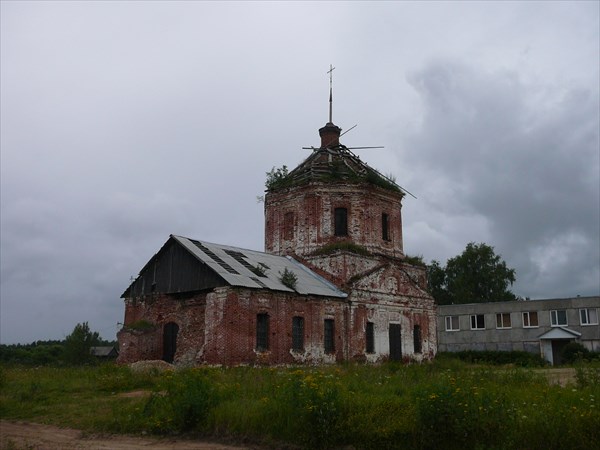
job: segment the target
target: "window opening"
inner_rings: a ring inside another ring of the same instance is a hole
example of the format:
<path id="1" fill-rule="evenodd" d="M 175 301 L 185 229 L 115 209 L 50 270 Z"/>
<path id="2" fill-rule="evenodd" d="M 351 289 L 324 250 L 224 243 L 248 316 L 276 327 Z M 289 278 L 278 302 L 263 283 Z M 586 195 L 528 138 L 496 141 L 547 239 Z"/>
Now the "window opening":
<path id="1" fill-rule="evenodd" d="M 456 316 L 446 316 L 445 319 L 445 327 L 446 331 L 458 331 L 460 330 L 459 325 L 459 316 L 455 315 Z"/>
<path id="2" fill-rule="evenodd" d="M 292 322 L 292 349 L 296 351 L 304 351 L 304 317 L 293 317 Z"/>
<path id="3" fill-rule="evenodd" d="M 580 321 L 581 325 L 598 325 L 598 313 L 596 308 L 586 308 L 584 309 L 580 309 Z"/>
<path id="4" fill-rule="evenodd" d="M 529 328 L 538 327 L 538 316 L 537 311 L 531 311 L 527 312 L 523 312 L 523 327 L 525 328 Z"/>
<path id="5" fill-rule="evenodd" d="M 347 215 L 347 208 L 335 208 L 334 212 L 334 216 L 335 236 L 348 236 Z"/>
<path id="6" fill-rule="evenodd" d="M 334 332 L 334 319 L 325 319 L 324 324 L 324 347 L 325 353 L 332 353 L 335 351 Z"/>
<path id="7" fill-rule="evenodd" d="M 421 329 L 420 325 L 415 325 L 413 329 L 414 354 L 415 353 L 421 353 L 422 349 L 422 344 Z"/>
<path id="8" fill-rule="evenodd" d="M 471 329 L 475 330 L 480 329 L 485 329 L 485 319 L 483 314 L 480 314 L 476 315 L 472 315 L 470 316 L 471 322 Z"/>
<path id="9" fill-rule="evenodd" d="M 382 213 L 382 239 L 386 241 L 390 241 L 389 232 L 389 218 L 388 214 L 384 213 Z"/>
<path id="10" fill-rule="evenodd" d="M 551 326 L 555 327 L 556 326 L 566 326 L 568 325 L 567 320 L 566 310 L 552 310 L 551 313 Z"/>
<path id="11" fill-rule="evenodd" d="M 269 317 L 267 313 L 257 314 L 256 331 L 256 351 L 267 351 L 269 347 L 268 337 L 269 333 Z"/>
<path id="12" fill-rule="evenodd" d="M 375 352 L 374 339 L 374 323 L 372 322 L 367 322 L 366 325 L 366 353 L 373 353 Z"/>
<path id="13" fill-rule="evenodd" d="M 496 315 L 496 319 L 497 323 L 496 325 L 498 329 L 507 329 L 512 327 L 511 322 L 511 317 L 510 313 L 499 313 L 497 314 Z"/>

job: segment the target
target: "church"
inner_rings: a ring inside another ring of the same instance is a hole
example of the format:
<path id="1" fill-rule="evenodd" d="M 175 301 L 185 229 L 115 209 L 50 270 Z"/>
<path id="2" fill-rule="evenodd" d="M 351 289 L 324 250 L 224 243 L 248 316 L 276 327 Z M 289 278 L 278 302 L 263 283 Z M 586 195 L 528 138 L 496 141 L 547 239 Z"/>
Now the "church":
<path id="1" fill-rule="evenodd" d="M 212 243 L 173 234 L 142 269 L 122 296 L 125 306 L 124 324 L 118 335 L 121 363 L 160 359 L 179 365 L 237 365 L 328 364 L 346 361 L 375 363 L 391 360 L 408 362 L 432 359 L 437 351 L 436 304 L 428 292 L 425 266 L 404 254 L 401 209 L 405 191 L 393 181 L 365 163 L 340 141 L 341 129 L 332 122 L 330 87 L 329 121 L 319 131 L 320 143 L 299 166 L 290 171 L 280 169 L 269 174 L 264 202 L 265 228 L 265 252 Z"/>

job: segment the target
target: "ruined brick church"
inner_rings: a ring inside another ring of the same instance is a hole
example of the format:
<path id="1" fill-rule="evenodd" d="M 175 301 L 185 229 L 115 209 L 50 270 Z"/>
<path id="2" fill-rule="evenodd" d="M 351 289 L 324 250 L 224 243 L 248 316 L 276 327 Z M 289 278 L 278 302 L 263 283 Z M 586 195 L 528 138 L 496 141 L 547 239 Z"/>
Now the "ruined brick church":
<path id="1" fill-rule="evenodd" d="M 329 122 L 318 131 L 322 142 L 301 164 L 290 172 L 276 171 L 269 177 L 264 205 L 265 221 L 265 253 L 172 235 L 144 267 L 123 294 L 125 309 L 124 327 L 118 333 L 121 363 L 160 359 L 182 365 L 219 364 L 321 364 L 347 361 L 378 362 L 388 360 L 419 361 L 432 358 L 436 352 L 436 312 L 433 298 L 427 291 L 426 270 L 423 265 L 410 263 L 403 251 L 401 206 L 405 193 L 400 186 L 363 162 L 348 148 L 340 143 L 341 129 L 332 123 L 330 98 Z"/>

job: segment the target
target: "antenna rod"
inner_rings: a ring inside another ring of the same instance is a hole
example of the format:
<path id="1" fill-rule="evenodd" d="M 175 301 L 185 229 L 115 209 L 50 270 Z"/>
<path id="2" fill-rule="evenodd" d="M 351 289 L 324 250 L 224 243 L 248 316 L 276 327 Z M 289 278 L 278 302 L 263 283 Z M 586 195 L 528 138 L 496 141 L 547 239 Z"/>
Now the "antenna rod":
<path id="1" fill-rule="evenodd" d="M 333 123 L 332 118 L 332 72 L 335 68 L 330 63 L 330 69 L 328 72 L 330 79 L 330 88 L 329 107 L 329 123 Z"/>

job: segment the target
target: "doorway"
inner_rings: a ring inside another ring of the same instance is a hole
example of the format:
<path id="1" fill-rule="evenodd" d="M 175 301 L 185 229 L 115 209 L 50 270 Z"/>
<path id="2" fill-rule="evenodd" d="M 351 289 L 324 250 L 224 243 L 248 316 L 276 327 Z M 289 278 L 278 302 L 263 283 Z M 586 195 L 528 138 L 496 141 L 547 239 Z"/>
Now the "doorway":
<path id="1" fill-rule="evenodd" d="M 163 360 L 169 363 L 173 363 L 177 348 L 177 337 L 179 328 L 177 324 L 172 322 L 168 322 L 170 323 L 165 324 L 163 331 Z"/>
<path id="2" fill-rule="evenodd" d="M 389 324 L 389 349 L 390 347 L 389 359 L 392 361 L 402 361 L 402 355 L 401 328 L 400 324 Z"/>

